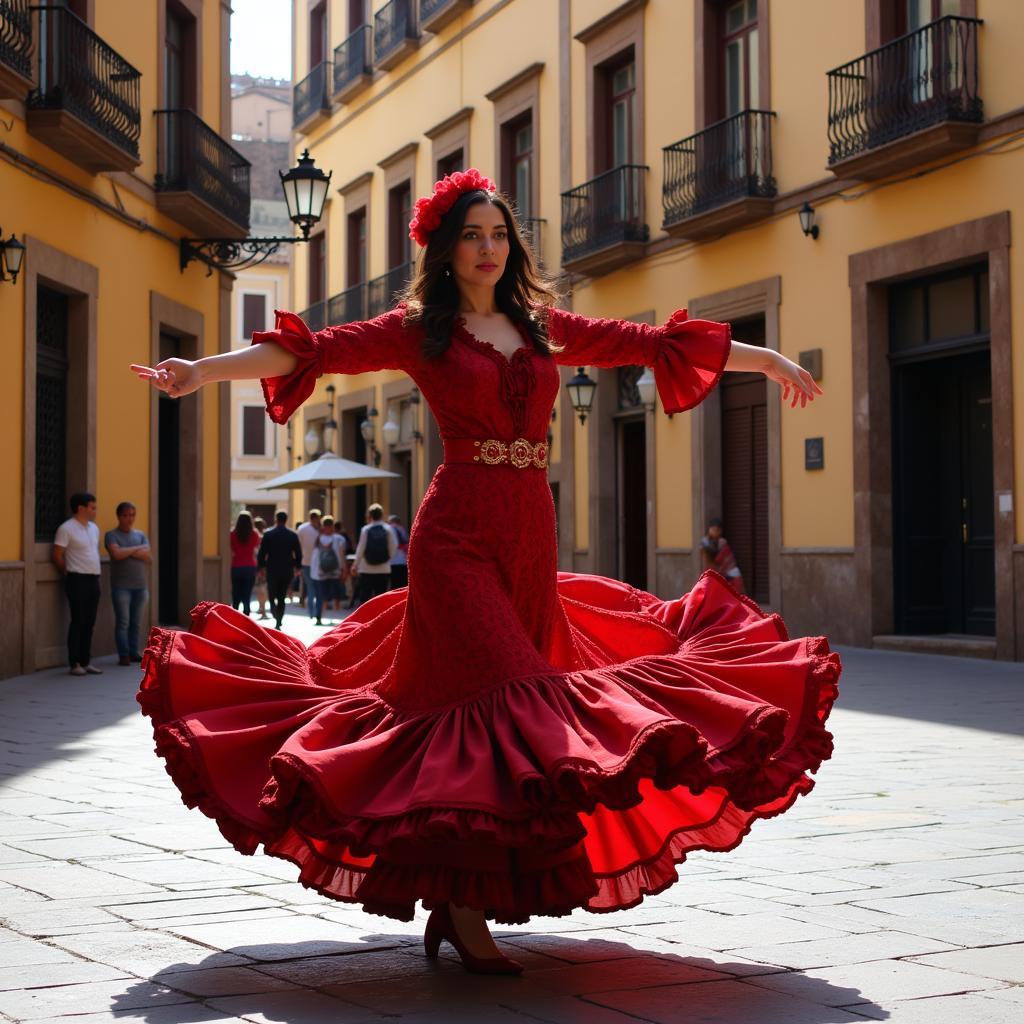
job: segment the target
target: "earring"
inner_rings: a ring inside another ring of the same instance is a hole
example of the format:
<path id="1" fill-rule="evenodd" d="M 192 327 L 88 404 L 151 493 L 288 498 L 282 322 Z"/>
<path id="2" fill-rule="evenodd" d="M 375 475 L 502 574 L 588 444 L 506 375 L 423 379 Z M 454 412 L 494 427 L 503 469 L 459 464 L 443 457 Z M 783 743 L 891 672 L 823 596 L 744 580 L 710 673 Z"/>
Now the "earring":
<path id="1" fill-rule="evenodd" d="M 447 278 L 451 277 L 451 271 L 450 267 L 445 267 L 444 272 L 444 276 Z"/>

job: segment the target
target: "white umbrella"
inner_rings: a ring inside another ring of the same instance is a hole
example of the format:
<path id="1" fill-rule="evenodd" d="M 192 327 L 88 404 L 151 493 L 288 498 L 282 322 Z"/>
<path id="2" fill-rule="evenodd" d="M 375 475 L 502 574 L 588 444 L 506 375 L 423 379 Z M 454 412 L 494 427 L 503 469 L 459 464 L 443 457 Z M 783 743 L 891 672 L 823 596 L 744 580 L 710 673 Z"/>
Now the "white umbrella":
<path id="1" fill-rule="evenodd" d="M 331 492 L 335 486 L 351 486 L 376 482 L 387 479 L 398 478 L 400 474 L 383 470 L 340 457 L 332 452 L 327 451 L 316 459 L 258 486 L 258 489 L 269 490 L 280 488 L 292 489 L 321 488 Z"/>

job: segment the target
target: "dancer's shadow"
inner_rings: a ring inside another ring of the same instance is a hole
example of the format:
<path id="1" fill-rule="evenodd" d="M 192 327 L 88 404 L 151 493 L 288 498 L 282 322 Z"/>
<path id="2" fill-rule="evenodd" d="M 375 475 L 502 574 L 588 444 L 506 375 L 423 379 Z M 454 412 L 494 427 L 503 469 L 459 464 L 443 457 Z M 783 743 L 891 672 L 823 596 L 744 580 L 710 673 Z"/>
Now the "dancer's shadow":
<path id="1" fill-rule="evenodd" d="M 526 972 L 517 978 L 467 974 L 448 945 L 437 960 L 426 959 L 420 940 L 407 934 L 368 934 L 361 941 L 289 945 L 253 941 L 190 963 L 169 964 L 149 980 L 130 983 L 111 999 L 110 1012 L 155 1024 L 191 1024 L 217 1014 L 293 1024 L 318 1024 L 327 1019 L 343 1024 L 432 1013 L 448 1014 L 452 1020 L 505 1021 L 524 1015 L 540 1021 L 585 1020 L 589 1012 L 604 1022 L 646 1020 L 673 1024 L 682 1019 L 713 1019 L 720 1024 L 745 1024 L 760 1019 L 784 1019 L 791 1024 L 838 1024 L 863 1018 L 888 1019 L 889 1013 L 851 987 L 842 987 L 792 971 L 732 962 L 727 954 L 694 955 L 681 946 L 678 954 L 605 939 L 586 938 L 585 932 L 557 936 L 508 931 L 500 938 L 504 950 L 525 964 Z"/>

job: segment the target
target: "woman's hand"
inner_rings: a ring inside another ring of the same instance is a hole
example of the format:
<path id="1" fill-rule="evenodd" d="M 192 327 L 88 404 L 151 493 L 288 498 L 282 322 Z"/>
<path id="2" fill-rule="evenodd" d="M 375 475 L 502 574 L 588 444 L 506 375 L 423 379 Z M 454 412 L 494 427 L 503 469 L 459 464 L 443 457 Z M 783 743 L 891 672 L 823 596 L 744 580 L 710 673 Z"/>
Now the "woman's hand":
<path id="1" fill-rule="evenodd" d="M 816 382 L 808 371 L 775 351 L 768 350 L 769 359 L 764 370 L 765 376 L 782 387 L 782 401 L 789 401 L 792 409 L 800 401 L 801 407 L 805 407 L 808 401 L 813 401 L 815 395 L 823 393 L 823 389 Z"/>
<path id="2" fill-rule="evenodd" d="M 173 398 L 179 398 L 198 390 L 204 382 L 198 363 L 178 358 L 169 358 L 159 363 L 153 368 L 144 365 L 132 364 L 130 368 L 143 380 L 149 379 L 156 388 L 166 393 Z"/>

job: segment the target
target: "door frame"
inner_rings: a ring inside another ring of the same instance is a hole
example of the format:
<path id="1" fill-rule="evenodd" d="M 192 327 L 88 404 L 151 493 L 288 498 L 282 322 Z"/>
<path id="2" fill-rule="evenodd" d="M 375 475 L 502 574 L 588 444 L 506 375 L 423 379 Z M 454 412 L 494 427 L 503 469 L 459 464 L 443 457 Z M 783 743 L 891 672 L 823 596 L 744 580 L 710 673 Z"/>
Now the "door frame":
<path id="1" fill-rule="evenodd" d="M 1014 481 L 1012 344 L 1010 308 L 1010 213 L 1006 211 L 850 255 L 851 341 L 854 491 L 854 568 L 856 600 L 849 609 L 854 644 L 871 647 L 873 636 L 894 631 L 894 592 L 891 477 L 892 459 L 891 384 L 889 363 L 888 286 L 903 278 L 922 276 L 987 258 L 989 270 L 990 350 L 992 381 L 993 481 L 995 493 L 996 657 L 1005 661 L 1024 657 L 1024 545 L 1014 545 L 1013 485 Z"/>
<path id="2" fill-rule="evenodd" d="M 692 413 L 691 441 L 693 542 L 690 569 L 695 580 L 704 570 L 699 539 L 709 518 L 720 514 L 723 490 L 721 464 L 722 450 L 720 394 L 716 388 Z M 756 316 L 764 317 L 765 348 L 779 352 L 781 287 L 781 276 L 774 276 L 716 293 L 691 299 L 688 305 L 689 317 L 729 322 Z M 767 406 L 769 609 L 782 613 L 782 587 L 781 402 L 773 400 L 769 393 Z"/>

